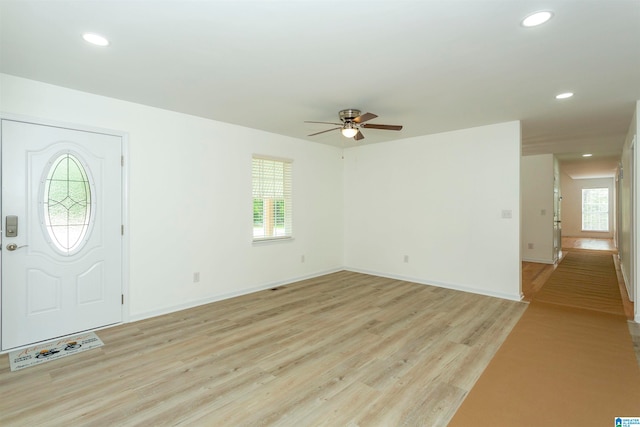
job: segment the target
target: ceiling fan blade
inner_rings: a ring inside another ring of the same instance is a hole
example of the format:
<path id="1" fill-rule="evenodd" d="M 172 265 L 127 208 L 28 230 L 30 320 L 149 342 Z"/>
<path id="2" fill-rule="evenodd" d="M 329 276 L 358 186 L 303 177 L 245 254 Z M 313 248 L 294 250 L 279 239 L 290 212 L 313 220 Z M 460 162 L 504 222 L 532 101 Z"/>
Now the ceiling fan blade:
<path id="1" fill-rule="evenodd" d="M 357 141 L 361 140 L 365 138 L 361 131 L 359 129 L 357 133 L 353 138 L 353 139 Z"/>
<path id="2" fill-rule="evenodd" d="M 397 131 L 402 130 L 403 126 L 399 125 L 394 125 L 374 124 L 363 124 L 360 126 L 373 129 L 390 130 L 392 130 Z"/>
<path id="3" fill-rule="evenodd" d="M 372 113 L 367 112 L 367 113 L 361 115 L 353 119 L 354 122 L 359 123 L 363 123 L 367 121 L 375 118 L 378 117 L 378 116 Z"/>
<path id="4" fill-rule="evenodd" d="M 327 122 L 317 121 L 304 121 L 304 123 L 311 123 L 326 124 L 330 124 L 335 125 L 342 126 L 342 123 Z"/>
<path id="5" fill-rule="evenodd" d="M 338 128 L 333 128 L 318 132 L 311 134 L 307 135 L 309 136 L 313 136 L 328 132 L 339 129 L 341 129 L 341 127 L 336 127 Z"/>

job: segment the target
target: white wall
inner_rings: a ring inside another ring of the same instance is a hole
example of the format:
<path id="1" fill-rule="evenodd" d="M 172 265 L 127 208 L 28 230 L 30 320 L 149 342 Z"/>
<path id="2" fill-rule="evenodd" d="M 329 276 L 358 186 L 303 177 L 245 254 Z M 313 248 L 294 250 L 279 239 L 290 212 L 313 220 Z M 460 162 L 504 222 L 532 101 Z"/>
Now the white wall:
<path id="1" fill-rule="evenodd" d="M 614 212 L 614 178 L 580 179 L 573 179 L 565 173 L 561 173 L 562 203 L 562 235 L 568 237 L 595 238 L 613 238 Z M 591 188 L 609 188 L 609 218 L 610 232 L 604 232 L 582 231 L 582 189 L 588 189 Z"/>
<path id="2" fill-rule="evenodd" d="M 520 300 L 520 122 L 505 123 L 379 144 L 365 145 L 345 150 L 345 265 L 349 269 L 507 298 Z M 511 211 L 512 219 L 502 219 L 503 210 Z"/>
<path id="3" fill-rule="evenodd" d="M 127 132 L 129 136 L 129 155 L 126 161 L 129 173 L 130 257 L 129 291 L 131 319 L 141 318 L 339 269 L 343 263 L 343 173 L 342 150 L 332 147 L 72 90 L 6 75 L 0 75 L 0 112 Z M 255 153 L 293 159 L 294 241 L 286 243 L 252 245 L 251 157 Z M 201 283 L 193 283 L 193 274 L 200 271 Z"/>
<path id="4" fill-rule="evenodd" d="M 0 74 L 0 112 L 128 133 L 129 257 L 129 305 L 130 321 L 341 269 L 346 265 L 350 269 L 512 299 L 520 299 L 519 186 L 520 164 L 520 130 L 518 121 L 386 143 L 361 146 L 346 150 L 344 162 L 341 149 L 328 146 Z M 294 241 L 284 243 L 253 245 L 251 239 L 251 155 L 255 153 L 294 159 Z M 193 272 L 200 271 L 201 283 L 193 283 Z M 502 219 L 503 210 L 511 211 L 512 219 Z"/>
<path id="5" fill-rule="evenodd" d="M 522 259 L 526 261 L 553 264 L 554 260 L 553 230 L 554 224 L 554 157 L 552 153 L 543 155 L 527 156 L 522 157 L 521 165 L 522 217 L 522 228 L 521 232 L 522 252 Z"/>

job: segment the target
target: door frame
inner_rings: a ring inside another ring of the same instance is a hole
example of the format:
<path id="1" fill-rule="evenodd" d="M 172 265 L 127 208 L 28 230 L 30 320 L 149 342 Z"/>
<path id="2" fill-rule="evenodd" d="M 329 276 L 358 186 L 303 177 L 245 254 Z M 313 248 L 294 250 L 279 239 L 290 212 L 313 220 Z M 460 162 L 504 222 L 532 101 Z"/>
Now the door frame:
<path id="1" fill-rule="evenodd" d="M 122 141 L 121 153 L 123 161 L 123 165 L 121 169 L 122 179 L 121 198 L 122 196 L 122 215 L 123 235 L 121 240 L 122 272 L 121 282 L 122 286 L 123 303 L 121 306 L 121 320 L 118 324 L 128 323 L 130 318 L 129 291 L 129 258 L 130 236 L 129 213 L 129 140 L 128 133 L 126 132 L 48 119 L 36 118 L 22 115 L 0 112 L 0 120 L 9 120 L 38 125 L 54 127 L 86 132 L 103 134 L 120 137 Z M 0 250 L 0 271 L 1 273 L 2 263 L 3 250 Z M 16 350 L 15 348 L 10 350 L 0 351 L 1 354 Z M 0 243 L 4 244 L 3 238 L 4 236 L 4 230 L 0 239 Z M 2 177 L 0 173 L 0 194 L 2 186 Z M 102 328 L 97 328 L 94 330 L 104 329 L 115 325 L 110 325 Z M 0 168 L 2 164 L 1 151 L 0 151 Z M 0 230 L 3 230 L 3 224 L 0 224 Z M 2 143 L 0 131 L 0 147 Z M 0 196 L 0 212 L 2 199 Z M 0 274 L 0 290 L 2 286 Z M 0 327 L 2 320 L 0 317 Z"/>
<path id="2" fill-rule="evenodd" d="M 638 135 L 636 131 L 633 137 L 630 146 L 630 172 L 631 177 L 630 182 L 630 191 L 631 201 L 630 206 L 631 210 L 630 239 L 630 281 L 631 299 L 634 303 L 634 321 L 640 324 L 640 299 L 639 301 L 640 286 L 638 279 L 638 229 L 639 224 L 637 219 L 638 209 L 638 192 L 640 189 L 640 184 L 637 183 L 640 176 L 638 172 L 638 166 L 640 163 L 638 156 L 639 151 L 637 145 Z"/>

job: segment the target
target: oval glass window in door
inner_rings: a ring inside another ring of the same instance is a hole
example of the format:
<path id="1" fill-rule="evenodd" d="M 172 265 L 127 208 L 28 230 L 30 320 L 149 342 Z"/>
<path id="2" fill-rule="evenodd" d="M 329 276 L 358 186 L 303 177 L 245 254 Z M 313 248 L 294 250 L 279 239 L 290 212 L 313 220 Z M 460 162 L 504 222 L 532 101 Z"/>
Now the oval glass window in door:
<path id="1" fill-rule="evenodd" d="M 87 240 L 89 231 L 93 221 L 92 198 L 92 185 L 89 179 L 89 174 L 78 157 L 71 153 L 67 152 L 62 154 L 56 154 L 48 164 L 49 168 L 44 175 L 42 195 L 44 227 L 49 241 L 54 249 L 64 255 L 71 255 L 79 251 Z"/>

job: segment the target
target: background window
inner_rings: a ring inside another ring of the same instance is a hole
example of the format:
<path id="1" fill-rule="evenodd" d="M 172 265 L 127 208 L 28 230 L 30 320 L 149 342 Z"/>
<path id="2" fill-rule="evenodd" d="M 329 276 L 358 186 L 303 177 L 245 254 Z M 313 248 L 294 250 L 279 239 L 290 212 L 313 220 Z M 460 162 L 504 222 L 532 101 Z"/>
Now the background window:
<path id="1" fill-rule="evenodd" d="M 593 189 L 582 189 L 582 231 L 609 231 L 609 192 L 608 188 L 597 188 Z"/>
<path id="2" fill-rule="evenodd" d="M 292 177 L 292 166 L 291 161 L 266 158 L 254 156 L 252 160 L 253 228 L 253 241 L 292 237 L 292 203 L 291 199 Z"/>

